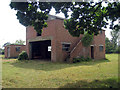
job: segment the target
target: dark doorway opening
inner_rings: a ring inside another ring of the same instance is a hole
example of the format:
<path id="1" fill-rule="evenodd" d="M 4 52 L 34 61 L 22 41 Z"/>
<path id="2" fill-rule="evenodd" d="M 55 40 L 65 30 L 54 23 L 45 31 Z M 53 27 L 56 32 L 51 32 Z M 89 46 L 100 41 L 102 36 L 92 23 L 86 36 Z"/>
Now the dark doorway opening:
<path id="1" fill-rule="evenodd" d="M 51 40 L 45 40 L 47 41 L 42 41 L 32 42 L 31 45 L 31 53 L 32 59 L 44 59 L 51 60 L 51 49 L 50 51 L 51 44 Z"/>
<path id="2" fill-rule="evenodd" d="M 91 46 L 91 58 L 94 59 L 94 46 Z"/>

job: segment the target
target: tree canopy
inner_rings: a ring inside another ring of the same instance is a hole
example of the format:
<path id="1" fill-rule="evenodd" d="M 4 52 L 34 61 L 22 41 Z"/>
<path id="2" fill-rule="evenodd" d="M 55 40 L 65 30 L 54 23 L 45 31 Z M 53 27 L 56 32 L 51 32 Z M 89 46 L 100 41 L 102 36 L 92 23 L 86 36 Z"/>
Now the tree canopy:
<path id="1" fill-rule="evenodd" d="M 118 43 L 118 38 L 119 34 L 118 36 L 118 31 L 113 30 L 110 32 L 112 37 L 111 41 L 113 44 L 114 49 L 117 47 Z"/>
<path id="2" fill-rule="evenodd" d="M 72 36 L 76 36 L 79 37 L 81 33 L 82 34 L 87 31 L 88 33 L 92 35 L 94 33 L 96 36 L 99 32 L 100 29 L 101 31 L 103 26 L 105 29 L 108 24 L 107 20 L 111 20 L 110 28 L 112 29 L 119 30 L 119 25 L 114 23 L 120 16 L 120 3 L 118 2 L 106 2 L 106 4 L 107 5 L 103 6 L 103 2 L 91 2 L 93 1 L 85 2 L 42 2 L 36 1 L 38 2 L 32 2 L 31 0 L 27 0 L 27 2 L 11 2 L 10 5 L 11 9 L 13 9 L 17 11 L 17 15 L 16 13 L 17 18 L 22 25 L 27 26 L 33 26 L 36 31 L 40 34 L 42 33 L 42 29 L 45 27 L 47 27 L 47 23 L 46 20 L 48 19 L 48 15 L 52 8 L 55 8 L 56 13 L 60 13 L 60 12 L 64 13 L 64 14 L 67 19 L 68 20 L 64 20 L 64 25 L 65 27 L 69 32 Z M 69 16 L 68 12 L 71 12 L 71 15 Z"/>
<path id="3" fill-rule="evenodd" d="M 4 47 L 8 45 L 12 45 L 11 44 L 10 42 L 8 42 L 4 43 L 5 44 L 1 47 Z"/>
<path id="4" fill-rule="evenodd" d="M 25 43 L 26 42 L 20 39 L 18 40 L 16 40 L 15 43 L 11 43 L 9 42 L 3 43 L 5 44 L 1 47 L 4 47 L 8 45 L 24 45 Z"/>
<path id="5" fill-rule="evenodd" d="M 19 45 L 24 45 L 25 41 L 21 40 L 16 40 L 15 43 L 12 44 Z"/>
<path id="6" fill-rule="evenodd" d="M 105 40 L 106 53 L 118 53 L 120 50 L 117 49 L 119 49 L 118 42 L 118 31 L 113 30 L 109 33 L 111 33 L 111 37 L 112 37 L 110 41 L 109 38 L 106 37 Z"/>

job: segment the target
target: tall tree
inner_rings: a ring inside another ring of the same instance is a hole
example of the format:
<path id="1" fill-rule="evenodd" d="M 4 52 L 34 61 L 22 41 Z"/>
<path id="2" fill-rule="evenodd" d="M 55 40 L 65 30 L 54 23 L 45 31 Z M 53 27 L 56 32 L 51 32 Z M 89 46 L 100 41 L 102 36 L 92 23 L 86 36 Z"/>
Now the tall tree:
<path id="1" fill-rule="evenodd" d="M 111 34 L 112 38 L 111 41 L 113 44 L 114 49 L 118 48 L 117 47 L 118 41 L 118 31 L 114 30 L 110 32 L 112 33 Z"/>
<path id="2" fill-rule="evenodd" d="M 120 3 L 118 2 L 106 2 L 106 6 L 104 6 L 103 7 L 102 2 L 91 2 L 93 1 L 85 2 L 41 2 L 37 1 L 35 2 L 31 2 L 34 0 L 26 0 L 26 2 L 11 2 L 10 5 L 11 8 L 17 11 L 17 18 L 21 24 L 25 26 L 29 26 L 29 25 L 33 26 L 36 31 L 41 34 L 44 27 L 47 27 L 47 25 L 46 21 L 48 17 L 48 15 L 52 7 L 55 8 L 56 12 L 56 13 L 60 13 L 60 12 L 64 13 L 65 17 L 68 18 L 64 23 L 65 27 L 69 32 L 72 36 L 77 36 L 77 37 L 81 34 L 82 34 L 87 31 L 89 34 L 93 34 L 93 32 L 96 36 L 99 32 L 99 30 L 102 30 L 102 27 L 106 27 L 108 24 L 107 22 L 110 18 L 111 22 L 110 28 L 113 29 L 119 30 L 119 28 L 118 24 L 114 25 L 114 21 L 116 21 L 120 16 Z M 69 18 L 68 17 L 68 12 L 71 12 L 71 14 Z"/>
<path id="3" fill-rule="evenodd" d="M 113 53 L 115 51 L 113 46 L 113 42 L 112 44 L 110 40 L 108 39 L 110 38 L 105 37 L 105 46 L 106 50 L 105 48 L 107 54 L 108 53 Z"/>

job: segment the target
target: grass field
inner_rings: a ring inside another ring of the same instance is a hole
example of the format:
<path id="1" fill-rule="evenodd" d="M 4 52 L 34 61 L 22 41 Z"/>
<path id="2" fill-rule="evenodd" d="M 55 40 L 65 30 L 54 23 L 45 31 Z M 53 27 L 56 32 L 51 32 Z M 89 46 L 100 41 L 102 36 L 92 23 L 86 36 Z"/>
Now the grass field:
<path id="1" fill-rule="evenodd" d="M 3 58 L 2 71 L 2 87 L 5 88 L 104 88 L 117 88 L 118 86 L 118 54 L 107 54 L 106 57 L 109 60 L 101 60 L 86 62 L 72 64 L 64 63 L 57 63 L 42 61 L 31 61 L 33 60 L 27 61 L 20 61 L 16 60 L 10 61 L 5 61 Z"/>
<path id="2" fill-rule="evenodd" d="M 4 58 L 4 55 L 0 55 L 0 58 Z"/>

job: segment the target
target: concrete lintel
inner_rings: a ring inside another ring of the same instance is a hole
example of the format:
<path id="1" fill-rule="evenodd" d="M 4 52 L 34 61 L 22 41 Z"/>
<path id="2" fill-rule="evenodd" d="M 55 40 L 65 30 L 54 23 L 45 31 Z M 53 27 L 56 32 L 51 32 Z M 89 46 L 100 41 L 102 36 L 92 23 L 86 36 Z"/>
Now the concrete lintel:
<path id="1" fill-rule="evenodd" d="M 39 36 L 38 37 L 31 39 L 29 39 L 29 42 L 34 42 L 39 41 L 52 40 L 54 38 L 51 36 L 45 37 Z"/>
<path id="2" fill-rule="evenodd" d="M 69 42 L 61 42 L 61 44 L 72 44 Z"/>

